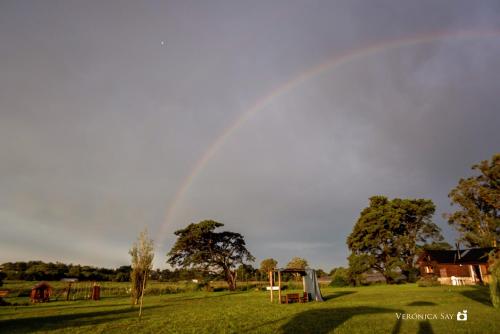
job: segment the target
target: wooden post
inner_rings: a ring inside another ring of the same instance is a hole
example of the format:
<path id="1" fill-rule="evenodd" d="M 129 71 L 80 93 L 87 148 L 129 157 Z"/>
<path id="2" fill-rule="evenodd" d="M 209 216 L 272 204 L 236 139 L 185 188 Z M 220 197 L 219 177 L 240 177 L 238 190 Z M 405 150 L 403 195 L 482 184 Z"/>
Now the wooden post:
<path id="1" fill-rule="evenodd" d="M 273 278 L 272 280 L 273 276 L 273 271 L 271 271 L 273 270 L 269 271 L 269 275 L 270 289 L 270 299 L 272 303 L 273 301 Z"/>
<path id="2" fill-rule="evenodd" d="M 279 303 L 281 304 L 282 301 L 281 296 L 281 271 L 278 271 L 278 293 Z"/>

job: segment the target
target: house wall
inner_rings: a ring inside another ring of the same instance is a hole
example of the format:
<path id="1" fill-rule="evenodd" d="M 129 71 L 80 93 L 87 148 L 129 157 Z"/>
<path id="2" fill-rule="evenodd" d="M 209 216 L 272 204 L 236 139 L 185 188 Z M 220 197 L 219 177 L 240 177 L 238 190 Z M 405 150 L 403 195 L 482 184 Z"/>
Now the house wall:
<path id="1" fill-rule="evenodd" d="M 485 283 L 490 283 L 490 280 L 491 276 L 489 271 L 489 267 L 486 263 L 485 265 L 480 265 L 481 274 L 482 274 L 484 284 Z"/>
<path id="2" fill-rule="evenodd" d="M 441 277 L 449 277 L 453 276 L 460 277 L 469 277 L 471 276 L 469 266 L 467 265 L 459 266 L 461 265 L 443 264 L 439 264 L 437 274 Z"/>

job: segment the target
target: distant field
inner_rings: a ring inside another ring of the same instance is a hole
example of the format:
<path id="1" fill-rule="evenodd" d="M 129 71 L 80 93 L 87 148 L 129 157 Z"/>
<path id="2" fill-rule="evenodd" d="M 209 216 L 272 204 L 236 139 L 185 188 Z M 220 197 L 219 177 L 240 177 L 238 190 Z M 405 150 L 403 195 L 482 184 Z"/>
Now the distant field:
<path id="1" fill-rule="evenodd" d="M 106 297 L 96 302 L 82 300 L 66 302 L 60 301 L 34 305 L 0 307 L 0 333 L 54 332 L 59 333 L 123 333 L 127 332 L 144 333 L 331 333 L 500 333 L 500 311 L 492 307 L 489 301 L 487 287 L 438 287 L 422 288 L 412 284 L 392 286 L 385 285 L 354 288 L 323 288 L 323 295 L 327 298 L 325 303 L 314 302 L 303 304 L 280 305 L 270 303 L 268 294 L 262 291 L 226 292 L 189 292 L 145 297 L 144 317 L 140 322 L 137 317 L 138 308 L 131 308 L 128 297 Z M 436 315 L 438 319 L 422 320 L 398 319 L 398 313 Z M 468 321 L 456 321 L 456 313 L 464 309 L 468 311 Z M 440 319 L 441 315 L 452 314 L 453 320 Z M 21 296 L 15 300 L 21 301 Z"/>

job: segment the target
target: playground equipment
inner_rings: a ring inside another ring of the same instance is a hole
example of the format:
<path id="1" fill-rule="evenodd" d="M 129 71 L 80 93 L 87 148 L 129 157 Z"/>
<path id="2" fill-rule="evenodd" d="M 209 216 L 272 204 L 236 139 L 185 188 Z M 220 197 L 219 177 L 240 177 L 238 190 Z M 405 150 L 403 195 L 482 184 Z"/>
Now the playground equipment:
<path id="1" fill-rule="evenodd" d="M 30 300 L 32 303 L 49 302 L 51 296 L 53 291 L 52 287 L 46 282 L 41 282 L 32 287 L 30 295 Z"/>
<path id="2" fill-rule="evenodd" d="M 99 282 L 81 282 L 69 281 L 67 286 L 62 292 L 65 296 L 66 301 L 84 299 L 89 300 L 96 300 L 94 301 L 100 300 L 101 294 L 101 288 Z"/>

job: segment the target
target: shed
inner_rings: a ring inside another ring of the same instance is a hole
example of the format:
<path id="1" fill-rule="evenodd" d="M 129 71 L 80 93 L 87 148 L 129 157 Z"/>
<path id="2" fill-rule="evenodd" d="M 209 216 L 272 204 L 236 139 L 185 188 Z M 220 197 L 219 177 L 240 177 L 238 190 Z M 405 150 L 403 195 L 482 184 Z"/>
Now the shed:
<path id="1" fill-rule="evenodd" d="M 52 287 L 46 282 L 41 282 L 32 287 L 30 295 L 30 299 L 32 303 L 47 302 L 49 302 L 51 296 L 53 291 Z"/>

